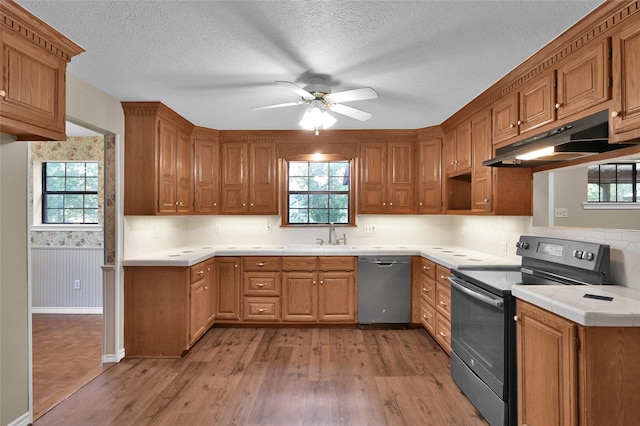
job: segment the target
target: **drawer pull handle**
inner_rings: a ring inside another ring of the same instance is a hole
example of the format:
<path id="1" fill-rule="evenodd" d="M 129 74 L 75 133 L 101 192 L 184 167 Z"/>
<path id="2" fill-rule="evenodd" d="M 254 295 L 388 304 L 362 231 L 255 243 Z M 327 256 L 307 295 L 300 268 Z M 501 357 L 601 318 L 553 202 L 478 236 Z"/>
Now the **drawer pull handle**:
<path id="1" fill-rule="evenodd" d="M 447 337 L 447 336 L 444 332 L 440 331 L 439 334 L 441 337 Z"/>
<path id="2" fill-rule="evenodd" d="M 443 301 L 439 301 L 439 304 L 442 306 L 447 306 L 447 303 Z"/>
<path id="3" fill-rule="evenodd" d="M 423 287 L 423 292 L 428 292 L 431 290 L 427 288 L 425 288 L 427 287 Z"/>
<path id="4" fill-rule="evenodd" d="M 201 275 L 205 273 L 203 272 L 205 271 L 201 270 L 197 272 L 197 275 Z"/>
<path id="5" fill-rule="evenodd" d="M 267 265 L 267 263 L 265 262 L 259 262 L 255 264 L 257 265 L 255 266 L 262 267 Z"/>
<path id="6" fill-rule="evenodd" d="M 425 270 L 429 270 L 431 268 L 428 266 L 423 266 L 424 271 Z"/>
<path id="7" fill-rule="evenodd" d="M 258 308 L 257 311 L 258 313 L 262 313 L 266 312 L 266 309 L 264 308 Z"/>
<path id="8" fill-rule="evenodd" d="M 266 284 L 264 283 L 256 283 L 256 286 L 261 288 L 266 286 Z"/>

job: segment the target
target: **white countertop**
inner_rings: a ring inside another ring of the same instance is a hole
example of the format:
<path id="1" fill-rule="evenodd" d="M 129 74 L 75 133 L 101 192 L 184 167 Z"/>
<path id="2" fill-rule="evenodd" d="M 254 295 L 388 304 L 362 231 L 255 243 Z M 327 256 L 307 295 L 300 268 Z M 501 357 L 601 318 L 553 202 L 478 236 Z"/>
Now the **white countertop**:
<path id="1" fill-rule="evenodd" d="M 333 245 L 295 245 L 221 245 L 177 247 L 172 249 L 148 253 L 144 255 L 123 259 L 123 266 L 191 266 L 215 256 L 378 256 L 401 255 L 425 257 L 448 268 L 456 268 L 462 266 L 507 265 L 520 264 L 516 261 L 460 247 L 452 246 L 424 245 L 355 245 L 351 246 Z"/>
<path id="2" fill-rule="evenodd" d="M 597 326 L 640 327 L 640 290 L 617 285 L 589 286 L 541 285 L 515 285 L 512 290 L 512 294 L 518 298 L 526 301 L 584 326 Z M 595 295 L 613 297 L 612 301 L 593 299 L 583 297 L 586 293 Z"/>

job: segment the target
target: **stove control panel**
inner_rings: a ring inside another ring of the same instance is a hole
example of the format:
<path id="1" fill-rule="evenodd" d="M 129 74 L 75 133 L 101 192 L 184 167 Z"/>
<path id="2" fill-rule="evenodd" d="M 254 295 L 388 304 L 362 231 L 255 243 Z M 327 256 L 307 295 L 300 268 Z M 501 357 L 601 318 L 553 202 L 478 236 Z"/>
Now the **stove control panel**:
<path id="1" fill-rule="evenodd" d="M 586 270 L 595 271 L 603 270 L 608 268 L 604 263 L 608 264 L 610 261 L 610 249 L 609 245 L 595 243 L 584 241 L 560 239 L 556 238 L 522 235 L 516 245 L 516 254 L 523 257 L 523 259 L 530 259 L 564 265 Z"/>

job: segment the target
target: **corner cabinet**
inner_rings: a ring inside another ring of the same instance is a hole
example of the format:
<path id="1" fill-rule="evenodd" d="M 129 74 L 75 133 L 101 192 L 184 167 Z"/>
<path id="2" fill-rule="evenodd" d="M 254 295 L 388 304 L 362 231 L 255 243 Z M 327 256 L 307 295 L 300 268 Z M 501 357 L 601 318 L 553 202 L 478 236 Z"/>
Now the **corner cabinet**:
<path id="1" fill-rule="evenodd" d="M 245 142 L 221 141 L 221 214 L 258 214 L 273 215 L 278 214 L 278 200 L 276 146 L 273 142 Z"/>
<path id="2" fill-rule="evenodd" d="M 17 136 L 18 140 L 54 140 L 61 141 L 66 140 L 65 128 L 66 104 L 66 66 L 73 56 L 83 53 L 83 49 L 36 17 L 13 1 L 0 0 L 0 68 L 2 72 L 2 79 L 0 83 L 0 132 Z"/>
<path id="3" fill-rule="evenodd" d="M 637 362 L 637 355 L 640 350 L 640 327 L 588 327 L 580 325 L 519 299 L 517 305 L 518 399 L 519 424 L 535 425 L 623 425 L 636 424 L 640 414 L 640 368 Z"/>
<path id="4" fill-rule="evenodd" d="M 193 125 L 160 102 L 122 102 L 125 118 L 125 176 L 124 215 L 133 215 L 187 214 L 193 212 L 193 146 L 191 136 Z"/>
<path id="5" fill-rule="evenodd" d="M 378 214 L 391 213 L 396 214 L 415 213 L 415 193 L 414 142 L 366 142 L 362 145 L 360 153 L 360 185 L 359 190 L 358 213 L 363 214 Z"/>

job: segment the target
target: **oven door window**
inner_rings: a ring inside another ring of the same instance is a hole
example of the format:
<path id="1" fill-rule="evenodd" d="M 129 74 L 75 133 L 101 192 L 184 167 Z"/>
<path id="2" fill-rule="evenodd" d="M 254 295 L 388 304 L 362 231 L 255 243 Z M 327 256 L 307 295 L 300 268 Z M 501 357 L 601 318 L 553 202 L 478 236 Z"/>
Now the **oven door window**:
<path id="1" fill-rule="evenodd" d="M 504 399 L 505 351 L 505 314 L 503 305 L 504 300 L 500 298 L 461 280 L 456 279 L 452 286 L 451 328 L 452 344 L 452 351 L 458 355 L 473 372 L 502 399 Z"/>

